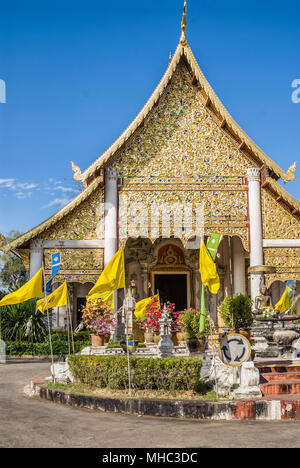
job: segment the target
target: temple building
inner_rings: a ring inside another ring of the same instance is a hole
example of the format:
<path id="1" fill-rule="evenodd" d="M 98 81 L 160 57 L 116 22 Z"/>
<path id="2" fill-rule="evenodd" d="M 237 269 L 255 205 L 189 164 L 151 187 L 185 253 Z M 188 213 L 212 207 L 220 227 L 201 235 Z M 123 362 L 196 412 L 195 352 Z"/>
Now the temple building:
<path id="1" fill-rule="evenodd" d="M 141 111 L 120 137 L 84 172 L 73 164 L 74 178 L 84 184 L 81 193 L 50 218 L 7 245 L 2 244 L 2 250 L 11 251 L 22 258 L 32 277 L 44 263 L 47 279 L 51 274 L 51 253 L 61 251 L 62 267 L 56 279 L 57 285 L 67 280 L 75 327 L 80 319 L 80 310 L 87 294 L 108 262 L 122 245 L 125 250 L 125 265 L 127 286 L 134 280 L 136 300 L 140 300 L 158 291 L 163 301 L 175 302 L 177 311 L 192 306 L 200 310 L 201 294 L 201 280 L 199 270 L 199 249 L 201 236 L 219 232 L 223 236 L 216 261 L 221 282 L 219 295 L 207 295 L 207 301 L 211 314 L 217 321 L 217 307 L 227 294 L 244 293 L 255 299 L 260 294 L 260 286 L 263 280 L 269 289 L 274 305 L 278 301 L 287 281 L 294 280 L 300 295 L 300 203 L 279 184 L 280 178 L 286 183 L 294 179 L 295 164 L 286 173 L 253 142 L 234 120 L 216 95 L 201 70 L 186 39 L 186 8 L 185 4 L 180 41 L 159 84 Z M 65 324 L 65 310 L 57 310 L 54 326 L 62 329 Z M 121 305 L 123 291 L 119 291 L 118 301 Z"/>

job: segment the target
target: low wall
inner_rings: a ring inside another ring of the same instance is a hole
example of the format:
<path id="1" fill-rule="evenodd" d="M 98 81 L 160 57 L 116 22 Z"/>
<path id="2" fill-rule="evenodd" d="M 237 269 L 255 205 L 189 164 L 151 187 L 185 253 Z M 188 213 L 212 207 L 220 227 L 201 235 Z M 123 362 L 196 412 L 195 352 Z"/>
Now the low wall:
<path id="1" fill-rule="evenodd" d="M 167 418 L 195 420 L 262 420 L 266 421 L 283 420 L 300 420 L 300 400 L 241 400 L 233 402 L 214 402 L 195 400 L 169 400 L 128 398 L 110 398 L 98 397 L 90 395 L 73 393 L 49 388 L 43 385 L 36 384 L 34 390 L 34 395 L 46 400 L 59 404 L 67 405 L 76 408 L 84 408 L 104 412 L 129 414 L 141 416 L 147 416 Z"/>

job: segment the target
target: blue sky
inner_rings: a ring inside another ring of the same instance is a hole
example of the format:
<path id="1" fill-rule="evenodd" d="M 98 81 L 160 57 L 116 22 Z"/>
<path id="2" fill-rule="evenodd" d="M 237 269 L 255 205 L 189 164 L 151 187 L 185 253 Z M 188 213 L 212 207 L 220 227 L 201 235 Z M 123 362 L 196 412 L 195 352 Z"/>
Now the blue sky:
<path id="1" fill-rule="evenodd" d="M 42 222 L 78 193 L 79 187 L 73 180 L 70 160 L 85 169 L 113 142 L 132 120 L 155 88 L 166 68 L 170 51 L 174 52 L 179 40 L 183 0 L 121 1 L 37 1 L 31 0 L 6 2 L 0 0 L 0 79 L 5 80 L 7 88 L 7 104 L 0 104 L 0 232 L 6 234 L 12 229 L 24 231 Z M 188 41 L 203 71 L 221 100 L 240 125 L 265 152 L 285 170 L 295 161 L 299 161 L 300 104 L 294 104 L 291 99 L 293 79 L 300 79 L 300 3 L 295 1 L 217 0 L 188 0 Z M 295 181 L 286 185 L 287 191 L 300 199 L 300 166 Z"/>

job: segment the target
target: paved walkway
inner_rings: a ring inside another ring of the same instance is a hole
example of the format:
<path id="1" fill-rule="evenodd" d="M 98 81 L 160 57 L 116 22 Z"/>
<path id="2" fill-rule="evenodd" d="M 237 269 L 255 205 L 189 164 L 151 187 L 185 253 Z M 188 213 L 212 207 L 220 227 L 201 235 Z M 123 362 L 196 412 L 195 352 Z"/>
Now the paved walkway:
<path id="1" fill-rule="evenodd" d="M 9 362 L 5 365 L 0 365 L 0 447 L 82 447 L 105 448 L 169 448 L 242 447 L 300 447 L 299 433 L 300 429 L 300 422 L 246 422 L 242 421 L 230 422 L 197 422 L 165 420 L 114 414 L 106 414 L 56 405 L 42 401 L 28 398 L 23 393 L 23 388 L 28 382 L 31 376 L 42 373 L 50 367 L 48 363 Z"/>

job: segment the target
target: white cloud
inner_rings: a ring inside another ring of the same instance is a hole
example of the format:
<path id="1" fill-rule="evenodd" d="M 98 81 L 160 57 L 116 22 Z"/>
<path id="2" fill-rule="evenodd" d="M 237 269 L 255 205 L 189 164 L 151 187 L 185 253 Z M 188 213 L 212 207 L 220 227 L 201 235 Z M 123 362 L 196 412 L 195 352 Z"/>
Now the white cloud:
<path id="1" fill-rule="evenodd" d="M 0 179 L 0 188 L 12 188 L 14 184 L 15 180 L 13 179 Z"/>
<path id="2" fill-rule="evenodd" d="M 16 198 L 20 199 L 24 199 L 27 198 L 27 194 L 26 194 L 22 192 L 18 192 L 15 194 Z"/>
<path id="3" fill-rule="evenodd" d="M 51 197 L 53 200 L 43 208 L 48 208 L 54 206 L 63 206 L 70 200 L 66 197 L 71 197 L 76 195 L 78 191 L 69 184 L 69 186 L 63 181 L 53 179 L 53 178 L 41 183 L 33 183 L 30 181 L 23 182 L 13 178 L 4 178 L 0 180 L 1 197 L 12 196 L 19 200 L 30 199 L 37 191 L 41 197 L 44 192 L 49 198 L 49 192 L 51 193 Z"/>
<path id="4" fill-rule="evenodd" d="M 65 198 L 57 198 L 53 200 L 43 207 L 45 208 L 49 208 L 58 205 L 56 206 L 62 207 L 66 205 L 69 201 L 69 199 Z"/>
<path id="5" fill-rule="evenodd" d="M 59 190 L 64 193 L 68 193 L 66 192 L 73 193 L 77 193 L 77 191 L 73 188 L 69 187 L 65 187 L 60 185 L 53 188 L 56 190 Z"/>
<path id="6" fill-rule="evenodd" d="M 30 190 L 38 187 L 37 184 L 29 183 L 23 183 L 19 184 L 16 184 L 15 188 L 17 189 Z"/>

